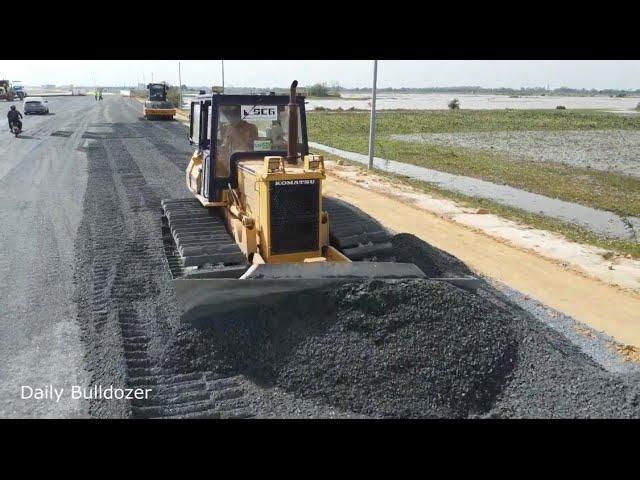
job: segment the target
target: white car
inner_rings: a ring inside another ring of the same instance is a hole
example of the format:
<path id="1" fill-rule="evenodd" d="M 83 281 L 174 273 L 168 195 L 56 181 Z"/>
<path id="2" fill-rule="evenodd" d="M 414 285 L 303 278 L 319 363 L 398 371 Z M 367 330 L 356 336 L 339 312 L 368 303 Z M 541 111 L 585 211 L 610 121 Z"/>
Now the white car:
<path id="1" fill-rule="evenodd" d="M 43 114 L 49 114 L 49 110 L 48 101 L 41 97 L 26 97 L 24 100 L 24 114 L 26 115 L 34 113 Z"/>

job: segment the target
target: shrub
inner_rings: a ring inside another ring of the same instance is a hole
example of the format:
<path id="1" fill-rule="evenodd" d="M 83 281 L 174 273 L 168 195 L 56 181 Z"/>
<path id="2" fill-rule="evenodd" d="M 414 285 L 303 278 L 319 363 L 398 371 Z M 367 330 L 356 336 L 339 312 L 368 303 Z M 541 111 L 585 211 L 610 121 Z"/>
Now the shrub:
<path id="1" fill-rule="evenodd" d="M 562 110 L 566 110 L 566 107 L 561 105 L 559 105 L 555 107 L 557 108 L 555 109 Z"/>
<path id="2" fill-rule="evenodd" d="M 339 92 L 341 88 L 339 84 L 335 83 L 330 87 L 325 83 L 318 83 L 306 88 L 306 96 L 313 97 L 325 97 L 340 98 L 341 96 Z"/>
<path id="3" fill-rule="evenodd" d="M 308 96 L 315 97 L 326 97 L 330 95 L 330 90 L 326 83 L 317 83 L 307 88 L 307 92 Z"/>
<path id="4" fill-rule="evenodd" d="M 448 108 L 451 110 L 456 110 L 460 108 L 460 104 L 458 99 L 457 98 L 453 98 L 448 104 Z"/>

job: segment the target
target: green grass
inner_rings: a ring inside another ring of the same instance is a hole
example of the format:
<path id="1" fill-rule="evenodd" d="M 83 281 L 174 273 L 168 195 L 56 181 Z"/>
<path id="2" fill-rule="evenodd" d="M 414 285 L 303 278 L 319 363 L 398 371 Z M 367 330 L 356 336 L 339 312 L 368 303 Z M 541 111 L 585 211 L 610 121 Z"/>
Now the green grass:
<path id="1" fill-rule="evenodd" d="M 622 115 L 595 110 L 463 110 L 458 111 L 438 110 L 431 111 L 393 110 L 377 112 L 377 132 L 382 135 L 395 134 L 418 133 L 471 132 L 533 130 L 569 130 L 640 129 L 640 116 L 632 115 Z M 317 116 L 310 114 L 307 121 L 318 142 L 325 143 L 320 139 L 339 131 L 345 134 L 369 133 L 369 112 L 343 113 L 326 112 Z"/>
<path id="2" fill-rule="evenodd" d="M 532 192 L 613 212 L 623 216 L 637 216 L 640 211 L 640 179 L 619 174 L 549 162 L 529 162 L 506 155 L 457 147 L 449 147 L 400 141 L 390 138 L 392 134 L 534 130 L 567 130 L 640 129 L 640 116 L 625 116 L 598 111 L 521 110 L 481 111 L 462 110 L 458 111 L 387 111 L 378 113 L 377 128 L 376 155 L 382 157 L 446 172 L 474 177 L 500 184 L 504 184 Z M 333 147 L 364 154 L 368 153 L 369 112 L 310 112 L 307 121 L 310 139 Z"/>
<path id="3" fill-rule="evenodd" d="M 559 233 L 569 240 L 577 243 L 595 246 L 608 250 L 602 257 L 609 260 L 616 254 L 630 255 L 635 258 L 640 258 L 640 243 L 603 237 L 579 226 L 552 218 L 507 206 L 482 198 L 468 196 L 436 187 L 432 184 L 381 170 L 374 169 L 375 173 L 383 177 L 391 179 L 396 182 L 410 186 L 433 196 L 452 200 L 463 206 L 471 208 L 486 208 L 492 213 L 502 217 L 533 228 Z M 321 151 L 317 151 L 329 160 L 336 160 L 341 159 L 344 164 L 361 167 L 361 164 Z"/>

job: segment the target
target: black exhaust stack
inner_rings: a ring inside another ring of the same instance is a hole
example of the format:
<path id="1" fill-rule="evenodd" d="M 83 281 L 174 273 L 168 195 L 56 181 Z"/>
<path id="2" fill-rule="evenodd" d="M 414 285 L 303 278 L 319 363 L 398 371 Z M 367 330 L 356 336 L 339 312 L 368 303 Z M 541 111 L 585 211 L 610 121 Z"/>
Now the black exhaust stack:
<path id="1" fill-rule="evenodd" d="M 298 114 L 296 98 L 296 88 L 298 83 L 296 79 L 291 83 L 290 94 L 290 100 L 288 105 L 289 109 L 289 121 L 288 130 L 289 132 L 287 162 L 289 164 L 296 164 L 298 156 L 297 148 L 298 144 Z"/>

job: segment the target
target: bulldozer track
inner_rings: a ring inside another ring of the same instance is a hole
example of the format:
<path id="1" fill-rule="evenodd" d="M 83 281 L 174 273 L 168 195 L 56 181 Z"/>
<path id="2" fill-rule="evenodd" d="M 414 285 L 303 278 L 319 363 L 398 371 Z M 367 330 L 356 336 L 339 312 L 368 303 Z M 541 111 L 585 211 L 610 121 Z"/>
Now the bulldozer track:
<path id="1" fill-rule="evenodd" d="M 117 415 L 138 418 L 246 418 L 253 416 L 243 385 L 244 377 L 220 375 L 210 371 L 180 372 L 161 363 L 161 354 L 170 334 L 169 314 L 164 313 L 172 300 L 163 296 L 168 280 L 163 263 L 168 258 L 172 275 L 181 275 L 182 269 L 178 250 L 172 251 L 169 240 L 173 238 L 167 222 L 160 223 L 160 198 L 166 195 L 162 188 L 147 183 L 134 158 L 129 154 L 123 141 L 111 136 L 95 140 L 88 151 L 89 184 L 84 202 L 85 214 L 80 230 L 84 231 L 79 249 L 84 260 L 76 272 L 76 280 L 85 308 L 80 308 L 78 315 L 92 371 L 92 385 L 117 384 L 122 387 L 151 389 L 148 398 L 130 401 L 125 409 L 103 401 L 92 400 L 91 413 L 95 416 L 114 416 L 114 408 L 121 408 Z M 120 125 L 114 130 L 129 138 L 126 125 Z M 120 372 L 119 380 L 114 381 L 114 370 Z M 164 234 L 161 241 L 157 235 L 160 230 Z"/>
<path id="2" fill-rule="evenodd" d="M 193 198 L 162 200 L 162 230 L 163 246 L 167 263 L 173 278 L 180 278 L 186 275 L 185 267 L 208 267 L 212 273 L 221 276 L 240 276 L 247 261 L 232 237 L 227 231 L 223 220 L 214 209 L 203 208 L 199 201 Z M 336 199 L 325 197 L 323 201 L 324 209 L 328 212 L 330 220 L 330 242 L 352 260 L 379 260 L 389 258 L 393 251 L 389 232 L 378 222 L 360 210 Z"/>
<path id="3" fill-rule="evenodd" d="M 330 242 L 351 260 L 360 260 L 383 259 L 392 255 L 393 249 L 389 232 L 377 221 L 365 213 L 353 206 L 334 198 L 323 197 L 323 208 L 329 214 L 330 236 Z"/>
<path id="4" fill-rule="evenodd" d="M 180 264 L 180 267 L 202 267 L 208 265 L 220 272 L 236 272 L 239 266 L 245 266 L 247 262 L 244 255 L 232 237 L 227 231 L 224 221 L 214 209 L 203 208 L 198 200 L 191 198 L 185 199 L 166 199 L 161 202 L 164 214 L 163 223 L 165 230 L 165 251 L 169 264 Z M 185 272 L 174 267 L 172 274 L 176 273 L 180 274 Z"/>

